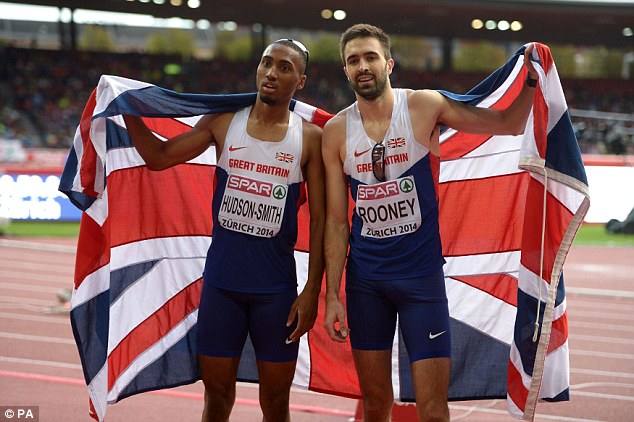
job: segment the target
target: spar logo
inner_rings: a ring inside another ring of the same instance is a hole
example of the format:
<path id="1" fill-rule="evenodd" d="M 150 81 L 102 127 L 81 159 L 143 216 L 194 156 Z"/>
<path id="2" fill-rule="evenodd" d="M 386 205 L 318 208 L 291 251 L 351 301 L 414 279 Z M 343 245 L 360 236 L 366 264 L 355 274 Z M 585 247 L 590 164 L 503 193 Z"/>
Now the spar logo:
<path id="1" fill-rule="evenodd" d="M 399 184 L 400 188 L 404 193 L 408 193 L 412 191 L 414 189 L 414 185 L 410 179 L 408 178 L 404 178 L 406 179 L 401 180 Z"/>
<path id="2" fill-rule="evenodd" d="M 277 199 L 283 199 L 286 195 L 287 190 L 286 189 L 285 187 L 281 185 L 277 185 L 273 190 L 273 197 L 275 197 Z"/>
<path id="3" fill-rule="evenodd" d="M 231 174 L 227 183 L 227 187 L 232 189 L 241 191 L 265 197 L 271 197 L 272 192 L 278 200 L 280 198 L 276 195 L 280 195 L 279 188 L 282 188 L 283 192 L 281 197 L 285 197 L 286 191 L 283 187 L 278 185 L 273 192 L 273 184 L 271 183 Z"/>
<path id="4" fill-rule="evenodd" d="M 399 185 L 397 181 L 391 181 L 376 185 L 363 185 L 359 186 L 357 196 L 359 200 L 373 200 L 387 198 L 391 197 L 396 196 L 400 193 Z M 413 186 L 409 186 L 408 191 L 403 192 L 408 192 L 412 190 Z M 402 180 L 401 182 L 401 183 L 406 180 Z M 408 183 L 411 185 L 411 181 Z"/>

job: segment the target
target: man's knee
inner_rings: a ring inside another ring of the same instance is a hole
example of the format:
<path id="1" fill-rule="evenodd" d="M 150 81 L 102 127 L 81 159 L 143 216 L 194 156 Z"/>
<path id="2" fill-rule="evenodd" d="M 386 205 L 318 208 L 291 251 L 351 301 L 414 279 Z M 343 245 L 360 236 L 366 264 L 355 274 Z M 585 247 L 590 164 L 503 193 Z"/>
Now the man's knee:
<path id="1" fill-rule="evenodd" d="M 418 406 L 418 410 L 419 418 L 420 422 L 449 422 L 449 411 L 448 407 L 447 402 L 439 401 L 434 401 Z"/>

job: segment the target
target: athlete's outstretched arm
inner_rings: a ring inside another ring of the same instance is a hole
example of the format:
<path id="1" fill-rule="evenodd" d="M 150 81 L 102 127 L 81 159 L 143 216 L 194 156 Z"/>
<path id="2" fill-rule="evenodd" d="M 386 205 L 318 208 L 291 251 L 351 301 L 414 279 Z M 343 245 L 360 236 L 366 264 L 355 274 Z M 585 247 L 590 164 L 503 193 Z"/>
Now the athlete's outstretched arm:
<path id="1" fill-rule="evenodd" d="M 324 168 L 321 156 L 321 142 L 322 132 L 320 128 L 308 123 L 304 123 L 303 149 L 307 155 L 306 163 L 304 169 L 308 187 L 308 198 L 310 217 L 310 235 L 309 254 L 308 277 L 306 285 L 292 306 L 288 318 L 287 325 L 290 326 L 295 318 L 298 318 L 297 326 L 286 342 L 293 342 L 299 340 L 301 336 L 313 327 L 317 316 L 319 296 L 324 272 L 324 260 L 323 243 L 325 220 L 325 200 Z"/>
<path id="2" fill-rule="evenodd" d="M 215 141 L 211 128 L 211 123 L 220 115 L 211 115 L 201 118 L 197 125 L 187 132 L 164 141 L 158 138 L 149 130 L 140 117 L 129 115 L 123 116 L 130 137 L 135 147 L 150 169 L 155 170 L 160 170 L 183 163 L 200 155 Z"/>
<path id="3" fill-rule="evenodd" d="M 326 223 L 324 239 L 326 266 L 326 309 L 324 326 L 332 341 L 345 342 L 349 332 L 344 308 L 339 298 L 340 286 L 347 253 L 350 230 L 348 218 L 348 193 L 347 180 L 343 170 L 343 164 L 345 157 L 345 114 L 339 114 L 329 121 L 324 128 L 322 144 L 322 154 L 325 166 L 326 180 Z M 339 328 L 335 327 L 338 322 Z"/>
<path id="4" fill-rule="evenodd" d="M 416 91 L 410 95 L 409 100 L 411 111 L 414 115 L 419 110 L 430 119 L 430 125 L 441 124 L 463 132 L 497 135 L 518 135 L 524 132 L 533 102 L 535 89 L 524 82 L 521 92 L 511 105 L 504 109 L 496 109 L 470 106 L 446 97 L 438 92 L 429 90 Z M 538 79 L 538 74 L 530 59 L 530 55 L 534 48 L 534 44 L 530 44 L 526 49 L 524 55 L 524 64 L 527 69 L 529 77 L 534 80 Z M 431 133 L 430 127 L 420 129 L 424 133 Z"/>

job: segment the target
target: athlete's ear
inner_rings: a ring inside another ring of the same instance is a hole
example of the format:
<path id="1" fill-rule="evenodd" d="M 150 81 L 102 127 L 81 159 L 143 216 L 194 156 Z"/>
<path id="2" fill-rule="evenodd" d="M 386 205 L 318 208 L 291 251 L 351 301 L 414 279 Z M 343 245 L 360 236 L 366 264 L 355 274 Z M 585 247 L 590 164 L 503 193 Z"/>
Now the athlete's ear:
<path id="1" fill-rule="evenodd" d="M 387 62 L 387 73 L 389 76 L 392 72 L 394 65 L 395 64 L 393 59 L 389 59 Z"/>
<path id="2" fill-rule="evenodd" d="M 307 77 L 305 74 L 301 76 L 296 87 L 296 90 L 300 90 L 303 89 L 304 86 L 307 79 Z"/>
<path id="3" fill-rule="evenodd" d="M 346 68 L 346 66 L 344 66 L 343 69 L 348 81 L 350 82 L 351 80 Z"/>

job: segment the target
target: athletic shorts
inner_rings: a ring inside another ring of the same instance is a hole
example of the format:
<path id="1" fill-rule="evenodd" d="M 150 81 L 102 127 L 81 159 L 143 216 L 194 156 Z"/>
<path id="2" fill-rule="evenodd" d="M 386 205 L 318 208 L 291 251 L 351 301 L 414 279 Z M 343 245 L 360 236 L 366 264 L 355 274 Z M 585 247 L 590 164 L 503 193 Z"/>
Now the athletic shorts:
<path id="1" fill-rule="evenodd" d="M 287 362 L 296 360 L 298 355 L 299 341 L 286 345 L 286 340 L 295 329 L 296 322 L 290 327 L 285 326 L 292 305 L 297 296 L 297 291 L 293 289 L 282 293 L 272 294 L 253 294 L 230 291 L 203 284 L 197 327 L 197 341 L 198 353 L 214 357 L 240 357 L 248 334 L 251 339 L 257 359 L 269 362 Z"/>
<path id="2" fill-rule="evenodd" d="M 442 267 L 435 275 L 408 279 L 386 280 L 363 280 L 347 274 L 346 283 L 347 316 L 352 348 L 358 350 L 384 350 L 392 348 L 395 334 L 397 315 L 401 334 L 411 362 L 423 359 L 441 357 L 451 357 L 450 325 L 448 307 Z"/>

